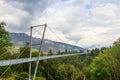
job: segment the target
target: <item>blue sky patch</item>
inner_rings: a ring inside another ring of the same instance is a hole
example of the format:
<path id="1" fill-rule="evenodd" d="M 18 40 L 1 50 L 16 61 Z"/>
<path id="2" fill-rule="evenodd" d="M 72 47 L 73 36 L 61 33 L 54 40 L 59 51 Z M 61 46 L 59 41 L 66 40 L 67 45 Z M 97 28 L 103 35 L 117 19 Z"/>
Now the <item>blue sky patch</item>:
<path id="1" fill-rule="evenodd" d="M 85 7 L 86 9 L 90 9 L 93 8 L 93 5 L 89 4 L 88 3 Z"/>

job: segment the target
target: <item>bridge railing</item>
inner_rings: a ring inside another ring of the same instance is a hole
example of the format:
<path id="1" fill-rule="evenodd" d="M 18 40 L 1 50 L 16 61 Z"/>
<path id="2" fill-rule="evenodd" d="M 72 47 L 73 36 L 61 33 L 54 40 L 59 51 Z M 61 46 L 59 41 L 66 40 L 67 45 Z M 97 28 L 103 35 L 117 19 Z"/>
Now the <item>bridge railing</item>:
<path id="1" fill-rule="evenodd" d="M 38 57 L 33 57 L 31 58 L 24 58 L 18 59 L 4 60 L 0 61 L 0 66 L 4 66 L 11 65 L 24 63 L 37 61 Z M 44 60 L 49 59 L 63 57 L 70 56 L 83 55 L 88 53 L 75 53 L 73 54 L 68 54 L 60 55 L 46 56 L 42 56 L 38 59 L 40 60 Z"/>

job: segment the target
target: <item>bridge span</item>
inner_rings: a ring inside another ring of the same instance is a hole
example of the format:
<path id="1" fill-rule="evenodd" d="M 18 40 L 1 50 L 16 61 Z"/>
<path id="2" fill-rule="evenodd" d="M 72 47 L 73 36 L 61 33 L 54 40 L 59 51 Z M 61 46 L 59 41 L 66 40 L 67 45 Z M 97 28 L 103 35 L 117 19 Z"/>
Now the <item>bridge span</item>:
<path id="1" fill-rule="evenodd" d="M 11 65 L 24 63 L 37 61 L 37 59 L 38 61 L 38 57 L 33 57 L 31 58 L 22 58 L 18 59 L 4 60 L 0 61 L 0 66 L 4 66 Z M 86 53 L 76 53 L 72 54 L 66 54 L 60 55 L 46 56 L 41 56 L 39 59 L 40 60 L 44 60 L 48 59 L 57 58 L 69 56 L 74 56 L 88 54 Z"/>

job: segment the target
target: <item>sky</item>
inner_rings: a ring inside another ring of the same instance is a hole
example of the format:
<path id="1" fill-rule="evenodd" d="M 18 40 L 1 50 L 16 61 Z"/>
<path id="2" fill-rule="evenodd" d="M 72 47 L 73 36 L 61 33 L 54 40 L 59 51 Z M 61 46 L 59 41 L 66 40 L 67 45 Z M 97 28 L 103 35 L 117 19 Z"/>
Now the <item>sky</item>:
<path id="1" fill-rule="evenodd" d="M 117 40 L 120 36 L 120 0 L 0 0 L 0 21 L 4 21 L 7 25 L 6 24 L 6 29 L 10 32 L 23 32 L 31 26 L 41 24 L 47 23 L 48 27 L 55 33 L 50 35 L 49 33 L 46 33 L 47 38 L 56 41 L 58 41 L 75 45 L 80 46 L 84 48 L 91 48 L 107 46 L 112 45 L 113 42 Z"/>

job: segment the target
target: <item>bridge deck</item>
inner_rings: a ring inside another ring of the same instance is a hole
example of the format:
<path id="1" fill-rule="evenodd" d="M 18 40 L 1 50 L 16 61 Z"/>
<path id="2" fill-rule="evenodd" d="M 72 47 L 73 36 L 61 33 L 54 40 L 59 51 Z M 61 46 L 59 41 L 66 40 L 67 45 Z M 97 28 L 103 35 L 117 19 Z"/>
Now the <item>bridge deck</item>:
<path id="1" fill-rule="evenodd" d="M 4 66 L 17 64 L 30 62 L 37 61 L 38 57 L 33 57 L 31 58 L 24 58 L 18 59 L 4 60 L 0 61 L 0 66 Z M 43 56 L 39 58 L 39 60 L 43 60 L 47 59 L 56 58 L 62 57 L 69 56 L 82 55 L 87 53 L 75 53 L 73 54 L 69 54 L 59 55 L 47 56 Z"/>

